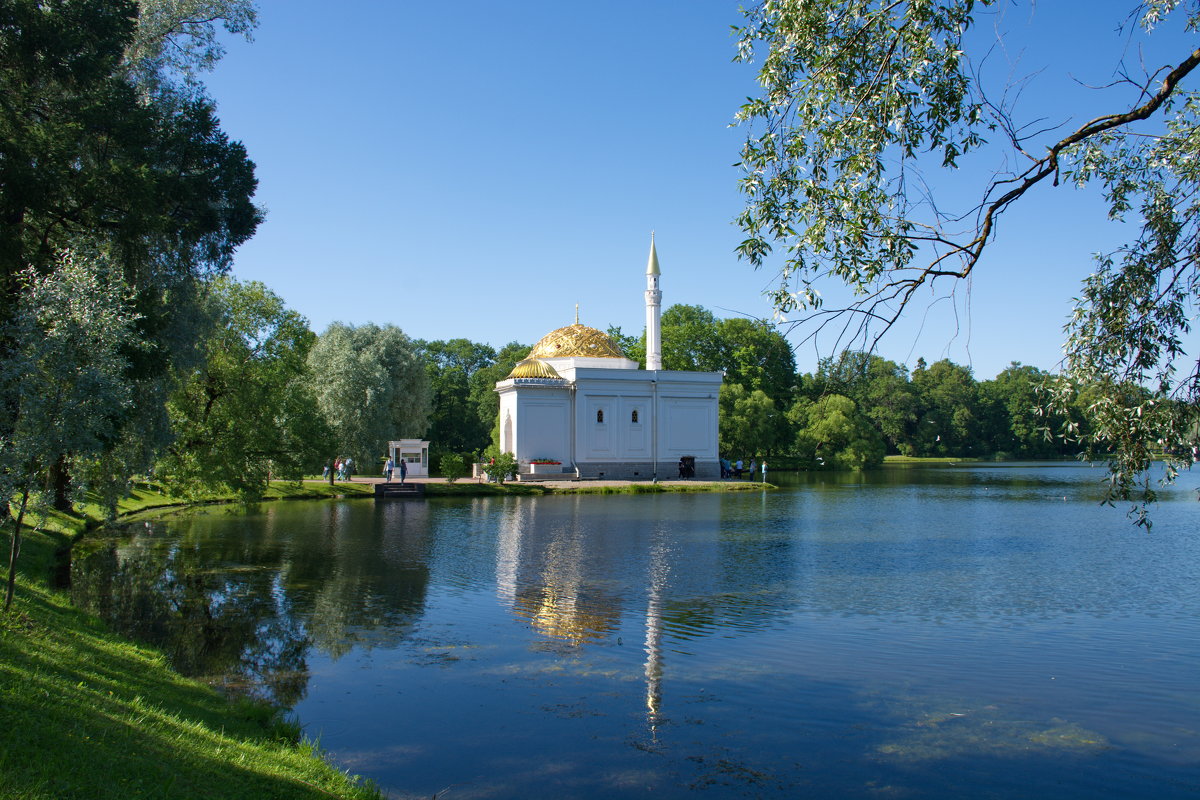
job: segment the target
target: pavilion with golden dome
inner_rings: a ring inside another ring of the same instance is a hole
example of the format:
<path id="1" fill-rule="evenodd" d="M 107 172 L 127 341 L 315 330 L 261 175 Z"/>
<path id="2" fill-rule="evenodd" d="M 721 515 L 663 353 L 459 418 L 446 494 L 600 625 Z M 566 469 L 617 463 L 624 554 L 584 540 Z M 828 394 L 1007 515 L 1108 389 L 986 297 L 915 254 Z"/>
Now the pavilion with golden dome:
<path id="1" fill-rule="evenodd" d="M 546 474 L 585 479 L 592 478 L 646 480 L 678 478 L 681 461 L 695 478 L 717 478 L 720 474 L 718 455 L 718 399 L 722 373 L 663 370 L 661 356 L 659 266 L 653 237 L 646 274 L 647 368 L 628 358 L 605 332 L 578 323 L 554 330 L 543 337 L 495 388 L 500 397 L 500 449 L 517 457 L 523 475 Z"/>

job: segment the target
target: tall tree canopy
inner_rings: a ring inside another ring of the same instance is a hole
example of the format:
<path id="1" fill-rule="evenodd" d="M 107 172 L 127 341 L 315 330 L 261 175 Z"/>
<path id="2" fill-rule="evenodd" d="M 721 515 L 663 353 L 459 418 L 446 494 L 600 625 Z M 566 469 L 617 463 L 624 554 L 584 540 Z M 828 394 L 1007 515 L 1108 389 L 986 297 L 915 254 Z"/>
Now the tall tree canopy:
<path id="1" fill-rule="evenodd" d="M 358 463 L 358 471 L 374 470 L 376 460 L 384 457 L 388 440 L 423 435 L 427 430 L 431 408 L 431 388 L 428 374 L 410 339 L 397 326 L 368 324 L 355 326 L 334 322 L 321 335 L 309 354 L 308 361 L 313 390 L 319 407 L 333 431 L 333 440 L 339 451 L 328 456 L 350 456 Z"/>
<path id="2" fill-rule="evenodd" d="M 304 317 L 284 305 L 282 300 L 259 282 L 242 283 L 223 276 L 211 282 L 203 295 L 203 306 L 208 317 L 207 332 L 202 341 L 203 360 L 198 364 L 177 370 L 176 383 L 168 404 L 175 438 L 158 466 L 158 474 L 186 493 L 209 490 L 230 491 L 244 497 L 260 497 L 270 477 L 296 479 L 320 470 L 321 459 L 330 451 L 329 432 L 317 408 L 308 379 L 306 360 L 316 338 Z"/>
<path id="3" fill-rule="evenodd" d="M 432 391 L 432 408 L 428 435 L 432 447 L 439 456 L 443 453 L 472 453 L 482 451 L 488 444 L 493 420 L 481 418 L 471 396 L 472 378 L 478 371 L 495 363 L 496 353 L 490 346 L 460 338 L 446 341 L 419 341 L 414 344 L 425 363 Z"/>
<path id="4" fill-rule="evenodd" d="M 1145 471 L 1153 451 L 1192 454 L 1200 415 L 1200 360 L 1182 346 L 1200 295 L 1200 132 L 1194 74 L 1200 54 L 1190 36 L 1175 55 L 1137 67 L 1114 52 L 1116 82 L 1106 87 L 1107 111 L 1063 128 L 1016 119 L 1012 102 L 1021 93 L 986 85 L 978 76 L 990 43 L 966 37 L 973 22 L 994 0 L 764 0 L 750 8 L 740 34 L 739 58 L 760 61 L 761 94 L 743 105 L 738 118 L 750 129 L 742 154 L 746 208 L 738 220 L 747 237 L 738 251 L 755 266 L 763 265 L 776 245 L 786 250 L 773 300 L 780 313 L 803 312 L 815 333 L 832 321 L 867 348 L 899 318 L 921 287 L 964 279 L 983 267 L 1000 219 L 1026 196 L 1059 184 L 1096 187 L 1108 203 L 1110 217 L 1131 221 L 1135 235 L 1125 247 L 1099 258 L 1095 272 L 1085 281 L 1067 331 L 1064 378 L 1054 399 L 1061 411 L 1070 405 L 1080 384 L 1101 388 L 1087 409 L 1086 445 L 1113 452 L 1113 495 L 1127 497 Z M 1114 27 L 1125 26 L 1125 52 L 1134 52 L 1163 25 L 1194 33 L 1200 20 L 1200 3 L 1175 0 L 1144 0 L 1113 20 Z M 966 208 L 949 205 L 962 194 L 938 195 L 932 172 L 953 169 L 966 153 L 995 155 L 996 171 L 989 171 Z M 824 308 L 817 284 L 829 279 L 848 285 L 855 295 L 846 308 Z"/>
<path id="5" fill-rule="evenodd" d="M 11 320 L 29 275 L 48 276 L 60 268 L 63 251 L 99 253 L 123 280 L 137 337 L 148 345 L 126 353 L 124 376 L 140 400 L 113 423 L 123 435 L 107 437 L 111 444 L 137 436 L 149 442 L 140 448 L 142 467 L 167 434 L 164 402 L 171 365 L 197 356 L 196 288 L 201 278 L 227 270 L 236 247 L 253 235 L 261 216 L 251 200 L 256 187 L 254 168 L 241 144 L 230 140 L 220 127 L 212 105 L 198 89 L 185 94 L 171 92 L 165 75 L 156 95 L 141 91 L 130 76 L 135 64 L 126 57 L 138 31 L 139 4 L 124 0 L 0 0 L 0 193 L 0 326 Z M 0 399 L 0 440 L 8 436 L 18 397 L 6 392 Z M 0 327 L 0 363 L 18 358 L 17 341 Z M 176 28 L 160 32 L 160 46 L 172 51 L 183 33 Z M 166 7 L 170 0 L 143 0 L 142 8 Z M 130 467 L 124 458 L 116 468 Z"/>

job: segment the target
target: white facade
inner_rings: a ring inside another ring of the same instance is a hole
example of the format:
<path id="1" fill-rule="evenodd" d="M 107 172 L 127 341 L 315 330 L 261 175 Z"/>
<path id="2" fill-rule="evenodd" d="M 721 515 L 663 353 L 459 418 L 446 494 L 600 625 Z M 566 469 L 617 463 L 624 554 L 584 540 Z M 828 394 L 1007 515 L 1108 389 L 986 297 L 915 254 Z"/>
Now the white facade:
<path id="1" fill-rule="evenodd" d="M 416 439 L 402 439 L 389 442 L 389 455 L 395 465 L 395 475 L 399 476 L 399 465 L 401 460 L 406 461 L 407 477 L 428 477 L 429 463 L 429 441 Z"/>
<path id="2" fill-rule="evenodd" d="M 496 384 L 500 396 L 501 450 L 513 453 L 522 466 L 534 460 L 562 461 L 563 471 L 583 477 L 632 479 L 675 478 L 681 458 L 692 459 L 697 477 L 719 477 L 718 454 L 718 398 L 722 374 L 622 368 L 575 367 L 564 364 L 558 367 L 562 380 L 511 378 Z"/>
<path id="3" fill-rule="evenodd" d="M 638 363 L 622 356 L 605 333 L 577 324 L 549 333 L 496 389 L 500 397 L 500 449 L 514 455 L 526 473 L 532 461 L 561 461 L 561 472 L 581 477 L 642 480 L 678 478 L 681 459 L 697 478 L 720 477 L 718 446 L 718 397 L 723 374 L 716 372 L 691 372 L 638 368 Z M 661 364 L 659 266 L 652 241 L 646 292 L 649 363 Z M 539 466 L 538 472 L 552 471 Z"/>

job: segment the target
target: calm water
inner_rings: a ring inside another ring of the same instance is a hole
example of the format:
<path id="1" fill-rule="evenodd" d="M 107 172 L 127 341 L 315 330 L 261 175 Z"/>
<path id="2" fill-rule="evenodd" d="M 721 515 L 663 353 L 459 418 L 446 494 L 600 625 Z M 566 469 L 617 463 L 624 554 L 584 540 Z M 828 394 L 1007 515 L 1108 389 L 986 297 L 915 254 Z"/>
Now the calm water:
<path id="1" fill-rule="evenodd" d="M 1131 527 L 1122 511 L 1097 506 L 1099 468 L 1005 465 L 802 477 L 783 491 L 742 495 L 668 495 L 273 504 L 245 513 L 188 516 L 131 528 L 73 566 L 75 593 L 128 630 L 162 638 L 180 668 L 237 690 L 269 695 L 292 707 L 306 728 L 344 767 L 373 779 L 395 798 L 501 798 L 725 797 L 982 798 L 1200 797 L 1200 517 L 1191 475 L 1155 509 L 1152 533 Z"/>

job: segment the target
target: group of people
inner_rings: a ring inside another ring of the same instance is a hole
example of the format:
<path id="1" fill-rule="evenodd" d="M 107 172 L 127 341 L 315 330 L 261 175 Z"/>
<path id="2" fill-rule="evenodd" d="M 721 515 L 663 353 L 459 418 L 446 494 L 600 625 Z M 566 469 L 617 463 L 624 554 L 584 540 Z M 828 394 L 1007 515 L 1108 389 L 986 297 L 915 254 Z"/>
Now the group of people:
<path id="1" fill-rule="evenodd" d="M 343 459 L 339 457 L 332 462 L 332 467 L 336 480 L 348 480 L 352 481 L 355 471 L 353 459 L 349 457 Z M 327 463 L 323 469 L 322 478 L 327 479 L 330 473 L 331 465 Z"/>
<path id="2" fill-rule="evenodd" d="M 323 467 L 322 478 L 328 480 L 332 468 L 336 480 L 345 480 L 352 481 L 355 473 L 354 460 L 350 457 L 343 459 L 339 457 L 330 464 L 328 463 Z M 391 482 L 396 466 L 393 459 L 389 457 L 385 464 L 383 472 L 386 482 Z M 407 465 L 404 459 L 400 459 L 399 468 L 400 483 L 404 484 L 407 474 Z"/>
<path id="3" fill-rule="evenodd" d="M 721 476 L 723 479 L 734 478 L 742 478 L 747 472 L 752 479 L 757 471 L 761 470 L 763 480 L 766 480 L 767 464 L 765 460 L 760 464 L 753 458 L 749 460 L 748 467 L 742 459 L 739 459 L 735 462 L 731 462 L 727 459 L 720 459 Z"/>

